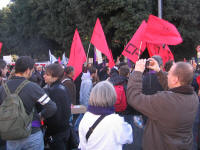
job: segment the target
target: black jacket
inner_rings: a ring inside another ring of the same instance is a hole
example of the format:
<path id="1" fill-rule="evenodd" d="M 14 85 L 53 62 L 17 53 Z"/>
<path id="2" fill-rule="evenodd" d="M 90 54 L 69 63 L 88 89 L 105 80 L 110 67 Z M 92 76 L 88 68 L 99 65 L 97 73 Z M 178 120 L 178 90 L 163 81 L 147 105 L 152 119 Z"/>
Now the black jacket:
<path id="1" fill-rule="evenodd" d="M 142 92 L 146 95 L 152 95 L 158 92 L 158 91 L 162 91 L 164 90 L 159 81 L 157 77 L 156 73 L 152 72 L 154 71 L 150 71 L 148 72 L 143 75 L 142 88 Z"/>
<path id="2" fill-rule="evenodd" d="M 34 107 L 37 111 L 36 106 L 36 104 L 38 104 L 42 105 L 41 115 L 43 118 L 47 118 L 52 116 L 56 111 L 56 105 L 47 95 L 44 91 L 44 90 L 39 87 L 36 83 L 30 82 L 20 91 L 19 96 L 21 99 L 23 103 L 26 110 L 27 114 L 30 114 Z M 24 77 L 19 77 L 15 76 L 6 82 L 11 93 L 13 93 L 16 89 L 25 79 Z M 3 87 L 1 85 L 0 90 L 0 105 L 6 97 L 7 96 L 5 92 Z M 38 112 L 36 111 L 34 112 L 33 121 L 39 121 L 40 123 L 40 118 Z M 38 127 L 33 127 L 32 130 L 32 134 L 40 130 L 40 128 Z"/>
<path id="3" fill-rule="evenodd" d="M 47 90 L 47 92 L 50 98 L 56 103 L 57 107 L 57 112 L 51 117 L 45 120 L 45 124 L 47 125 L 47 130 L 46 132 L 48 136 L 50 135 L 54 135 L 58 133 L 66 131 L 68 128 L 69 130 L 69 121 L 71 113 L 71 102 L 69 93 L 67 89 L 62 85 L 60 81 L 57 81 L 52 84 L 51 85 Z"/>

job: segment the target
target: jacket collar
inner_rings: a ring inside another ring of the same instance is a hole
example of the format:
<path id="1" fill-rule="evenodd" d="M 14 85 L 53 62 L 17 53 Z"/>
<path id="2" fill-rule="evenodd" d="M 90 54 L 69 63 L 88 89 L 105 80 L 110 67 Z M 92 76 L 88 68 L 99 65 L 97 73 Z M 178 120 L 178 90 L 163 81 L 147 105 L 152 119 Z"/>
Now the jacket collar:
<path id="1" fill-rule="evenodd" d="M 25 80 L 27 78 L 20 76 L 14 76 L 10 78 L 13 79 L 21 79 Z"/>
<path id="2" fill-rule="evenodd" d="M 110 114 L 114 113 L 114 107 L 103 107 L 93 106 L 89 105 L 88 107 L 88 111 L 96 115 L 110 115 Z"/>
<path id="3" fill-rule="evenodd" d="M 187 94 L 193 94 L 194 92 L 194 90 L 192 86 L 191 85 L 187 85 L 185 86 L 181 86 L 168 90 L 176 93 Z"/>
<path id="4" fill-rule="evenodd" d="M 60 80 L 57 80 L 51 84 L 50 87 L 51 87 L 60 83 Z"/>

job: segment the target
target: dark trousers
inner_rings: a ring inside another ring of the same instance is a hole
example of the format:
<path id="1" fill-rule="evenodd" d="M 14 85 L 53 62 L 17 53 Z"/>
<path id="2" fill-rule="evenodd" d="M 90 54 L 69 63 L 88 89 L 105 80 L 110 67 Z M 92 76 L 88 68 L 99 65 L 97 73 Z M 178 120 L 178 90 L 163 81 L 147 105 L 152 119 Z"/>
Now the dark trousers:
<path id="1" fill-rule="evenodd" d="M 68 141 L 70 132 L 69 131 L 68 129 L 66 132 L 62 132 L 55 135 L 49 137 L 50 141 L 49 142 L 50 150 L 70 150 L 70 143 Z"/>

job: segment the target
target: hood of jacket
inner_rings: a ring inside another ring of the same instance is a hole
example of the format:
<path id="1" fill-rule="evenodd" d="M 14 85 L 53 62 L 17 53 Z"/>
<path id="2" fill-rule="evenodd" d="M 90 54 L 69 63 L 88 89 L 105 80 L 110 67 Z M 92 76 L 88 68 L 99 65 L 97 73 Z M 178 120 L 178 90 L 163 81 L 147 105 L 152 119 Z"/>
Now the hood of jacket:
<path id="1" fill-rule="evenodd" d="M 90 73 L 88 71 L 87 73 L 83 73 L 81 79 L 82 80 L 92 79 L 91 78 Z"/>
<path id="2" fill-rule="evenodd" d="M 113 85 L 117 85 L 126 84 L 128 82 L 128 78 L 123 76 L 117 75 L 115 75 L 109 78 L 111 79 L 109 80 Z"/>

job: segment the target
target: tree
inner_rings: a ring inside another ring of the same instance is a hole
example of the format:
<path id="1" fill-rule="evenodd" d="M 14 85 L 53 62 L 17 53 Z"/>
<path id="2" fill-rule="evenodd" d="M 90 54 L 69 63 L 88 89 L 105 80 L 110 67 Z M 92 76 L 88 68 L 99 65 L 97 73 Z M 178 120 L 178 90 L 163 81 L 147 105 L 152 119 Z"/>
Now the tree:
<path id="1" fill-rule="evenodd" d="M 69 57 L 70 49 L 74 32 L 77 27 L 85 50 L 87 50 L 93 30 L 97 17 L 99 17 L 106 36 L 107 42 L 113 53 L 114 57 L 120 55 L 124 47 L 130 39 L 139 26 L 143 19 L 147 20 L 149 14 L 157 15 L 157 2 L 153 0 L 94 0 L 92 1 L 70 0 L 14 0 L 10 6 L 0 11 L 0 40 L 4 43 L 2 55 L 6 54 L 31 55 L 34 57 L 39 57 L 48 58 L 48 49 L 51 49 L 52 53 L 56 54 L 56 56 L 60 56 L 65 51 Z M 172 46 L 170 47 L 175 55 L 175 59 L 183 59 L 184 57 L 189 58 L 196 55 L 195 47 L 199 44 L 200 40 L 199 39 L 200 32 L 198 28 L 200 24 L 200 15 L 197 10 L 200 6 L 200 2 L 196 0 L 184 1 L 186 0 L 165 0 L 163 3 L 163 18 L 174 24 L 178 29 L 183 38 L 184 42 L 177 46 Z"/>

